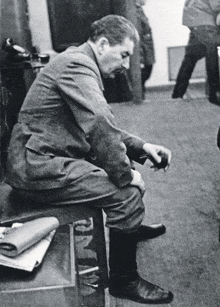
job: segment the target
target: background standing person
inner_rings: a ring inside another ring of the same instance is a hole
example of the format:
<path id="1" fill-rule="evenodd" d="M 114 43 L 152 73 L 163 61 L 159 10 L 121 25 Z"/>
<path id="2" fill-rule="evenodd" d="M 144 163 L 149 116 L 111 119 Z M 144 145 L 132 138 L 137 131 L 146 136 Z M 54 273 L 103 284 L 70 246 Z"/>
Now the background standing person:
<path id="1" fill-rule="evenodd" d="M 90 39 L 79 47 L 71 47 L 51 60 L 39 74 L 33 83 L 25 99 L 18 117 L 18 123 L 14 126 L 8 152 L 7 176 L 6 181 L 19 195 L 36 202 L 41 203 L 46 208 L 47 204 L 60 206 L 86 203 L 103 209 L 106 214 L 106 226 L 110 228 L 110 240 L 109 265 L 110 269 L 109 292 L 115 296 L 142 303 L 168 303 L 174 298 L 172 293 L 141 278 L 137 272 L 136 253 L 138 241 L 157 237 L 165 232 L 165 225 L 142 226 L 145 208 L 142 198 L 145 191 L 145 184 L 140 173 L 132 168 L 130 160 L 138 161 L 143 164 L 147 156 L 157 169 L 163 168 L 167 169 L 171 160 L 171 151 L 163 146 L 151 144 L 117 127 L 113 114 L 103 95 L 102 77 L 112 77 L 116 74 L 129 68 L 129 60 L 135 45 L 139 39 L 137 31 L 131 22 L 121 16 L 109 15 L 91 24 Z"/>
<path id="2" fill-rule="evenodd" d="M 146 4 L 146 0 L 136 0 L 137 23 L 137 28 L 140 38 L 140 56 L 141 70 L 142 92 L 143 97 L 144 99 L 145 89 L 145 82 L 150 78 L 155 60 L 154 41 L 153 43 L 152 31 L 149 22 L 149 20 L 145 14 L 145 13 L 142 7 Z"/>
<path id="3" fill-rule="evenodd" d="M 205 56 L 208 87 L 208 95 L 210 103 L 220 104 L 218 59 L 217 46 L 220 46 L 220 30 L 217 24 L 217 16 L 220 11 L 220 0 L 186 0 L 184 5 L 183 14 L 183 25 L 187 26 L 190 30 L 190 36 L 185 55 L 179 71 L 174 89 L 172 94 L 172 98 L 182 98 L 186 91 L 193 71 L 197 61 Z"/>

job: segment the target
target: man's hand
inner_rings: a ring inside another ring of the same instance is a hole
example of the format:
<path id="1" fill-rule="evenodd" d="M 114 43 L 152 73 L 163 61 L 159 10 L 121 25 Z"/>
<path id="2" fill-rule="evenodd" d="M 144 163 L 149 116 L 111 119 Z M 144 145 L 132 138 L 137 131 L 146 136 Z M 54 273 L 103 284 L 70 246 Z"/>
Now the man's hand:
<path id="1" fill-rule="evenodd" d="M 145 184 L 142 178 L 140 173 L 137 171 L 132 169 L 133 179 L 130 184 L 131 185 L 135 186 L 139 188 L 142 196 L 142 198 L 145 192 Z"/>
<path id="2" fill-rule="evenodd" d="M 144 152 L 145 150 L 146 155 L 144 154 L 143 156 L 147 156 L 147 157 L 153 164 L 152 168 L 153 167 L 156 170 L 158 170 L 162 168 L 166 171 L 168 168 L 170 164 L 171 160 L 171 151 L 163 146 L 151 144 L 149 143 L 145 143 L 143 147 Z"/>

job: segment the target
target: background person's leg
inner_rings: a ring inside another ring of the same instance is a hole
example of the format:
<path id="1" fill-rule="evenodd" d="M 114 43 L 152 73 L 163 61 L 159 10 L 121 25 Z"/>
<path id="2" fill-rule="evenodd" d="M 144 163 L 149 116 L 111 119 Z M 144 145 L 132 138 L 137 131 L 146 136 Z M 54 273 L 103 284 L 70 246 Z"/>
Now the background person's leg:
<path id="1" fill-rule="evenodd" d="M 186 91 L 189 84 L 189 81 L 196 65 L 197 61 L 204 57 L 206 52 L 206 49 L 204 45 L 198 42 L 198 41 L 192 32 L 191 32 L 188 44 L 186 47 L 185 55 L 178 73 L 175 86 L 173 91 L 172 98 L 182 98 L 184 95 Z"/>
<path id="2" fill-rule="evenodd" d="M 150 77 L 152 72 L 153 66 L 154 65 L 146 65 L 142 68 L 141 69 L 141 74 L 142 90 L 142 96 L 144 99 L 145 93 L 145 83 Z"/>
<path id="3" fill-rule="evenodd" d="M 196 36 L 198 41 L 204 45 L 205 45 L 206 49 L 206 55 L 205 53 L 206 61 L 206 65 L 207 77 L 209 88 L 209 101 L 215 103 L 220 103 L 219 96 L 218 98 L 218 93 L 220 89 L 219 75 L 218 60 L 217 46 L 220 46 L 220 31 L 218 27 L 212 26 L 200 26 L 193 29 L 194 33 Z"/>

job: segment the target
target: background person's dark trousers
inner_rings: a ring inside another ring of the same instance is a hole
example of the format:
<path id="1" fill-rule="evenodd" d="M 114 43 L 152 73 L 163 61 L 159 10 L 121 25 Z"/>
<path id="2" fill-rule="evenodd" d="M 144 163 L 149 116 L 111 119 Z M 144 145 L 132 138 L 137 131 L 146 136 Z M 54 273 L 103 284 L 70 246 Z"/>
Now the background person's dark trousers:
<path id="1" fill-rule="evenodd" d="M 218 27 L 212 26 L 200 26 L 192 29 L 192 31 L 197 38 L 201 43 L 205 45 L 206 49 L 206 65 L 207 77 L 209 89 L 209 101 L 215 103 L 220 103 L 220 101 L 218 97 L 219 95 L 219 75 L 218 60 L 218 56 L 217 47 L 220 46 L 220 30 Z"/>
<path id="2" fill-rule="evenodd" d="M 195 35 L 191 32 L 190 35 L 189 41 L 187 47 L 186 45 L 185 55 L 178 73 L 175 86 L 173 91 L 172 98 L 183 98 L 189 84 L 189 81 L 196 65 L 197 61 L 198 61 L 206 55 L 206 47 L 196 39 Z"/>

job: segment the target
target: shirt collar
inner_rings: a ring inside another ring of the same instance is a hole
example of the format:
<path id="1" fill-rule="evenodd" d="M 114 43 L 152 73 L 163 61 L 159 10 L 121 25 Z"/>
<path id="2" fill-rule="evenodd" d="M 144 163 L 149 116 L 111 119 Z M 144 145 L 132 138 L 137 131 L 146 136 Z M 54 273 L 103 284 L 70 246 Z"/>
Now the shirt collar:
<path id="1" fill-rule="evenodd" d="M 84 44 L 80 46 L 83 50 L 83 51 L 87 53 L 90 58 L 95 62 L 98 68 L 99 72 L 100 79 L 101 83 L 101 87 L 103 91 L 104 89 L 104 87 L 102 79 L 101 74 L 98 63 L 96 56 L 90 44 L 88 43 L 90 42 L 88 42 L 84 43 Z"/>

